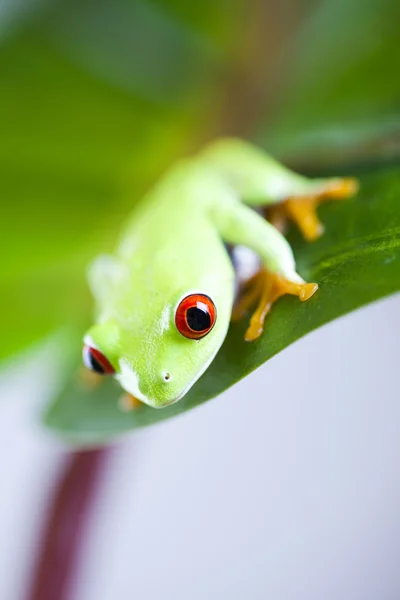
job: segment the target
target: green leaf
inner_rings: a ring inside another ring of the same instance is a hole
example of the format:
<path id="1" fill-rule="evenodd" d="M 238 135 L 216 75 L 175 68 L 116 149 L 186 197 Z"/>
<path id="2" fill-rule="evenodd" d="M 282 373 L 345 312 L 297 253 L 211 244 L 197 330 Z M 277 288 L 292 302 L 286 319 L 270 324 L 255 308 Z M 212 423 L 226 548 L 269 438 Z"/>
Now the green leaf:
<path id="1" fill-rule="evenodd" d="M 317 281 L 320 285 L 320 291 L 305 304 L 292 297 L 285 297 L 279 301 L 268 318 L 264 333 L 260 339 L 252 343 L 243 342 L 243 336 L 247 321 L 231 326 L 226 341 L 210 367 L 183 400 L 168 408 L 157 410 L 144 406 L 128 414 L 120 412 L 116 404 L 121 391 L 114 381 L 106 380 L 102 386 L 92 391 L 83 388 L 74 375 L 69 385 L 49 409 L 45 417 L 46 424 L 71 440 L 85 444 L 102 443 L 126 431 L 163 420 L 184 412 L 219 394 L 296 340 L 320 326 L 356 308 L 400 290 L 400 167 L 392 167 L 361 175 L 361 189 L 357 198 L 344 202 L 337 202 L 322 206 L 319 213 L 326 226 L 326 234 L 314 244 L 306 244 L 295 230 L 291 232 L 290 239 L 294 249 L 300 273 L 309 281 Z M 78 361 L 81 341 L 77 340 L 75 353 Z"/>

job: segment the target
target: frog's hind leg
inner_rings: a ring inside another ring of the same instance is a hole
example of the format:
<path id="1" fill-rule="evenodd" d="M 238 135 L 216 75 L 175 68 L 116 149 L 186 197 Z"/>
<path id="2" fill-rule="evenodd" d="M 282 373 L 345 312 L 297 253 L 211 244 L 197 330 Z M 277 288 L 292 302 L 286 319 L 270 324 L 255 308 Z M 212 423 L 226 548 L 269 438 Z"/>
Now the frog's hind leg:
<path id="1" fill-rule="evenodd" d="M 330 199 L 335 200 L 347 198 L 355 194 L 358 188 L 358 182 L 351 178 L 326 178 L 310 179 L 286 168 L 266 153 L 252 145 L 242 140 L 232 139 L 225 139 L 213 143 L 203 154 L 203 159 L 211 163 L 218 171 L 226 177 L 244 203 L 250 206 L 264 208 L 269 207 L 271 222 L 283 231 L 285 223 L 288 218 L 296 223 L 307 240 L 316 240 L 323 232 L 323 227 L 316 214 L 316 209 L 320 203 Z"/>
<path id="2" fill-rule="evenodd" d="M 280 231 L 284 231 L 287 220 L 291 220 L 298 226 L 304 237 L 308 241 L 313 241 L 319 238 L 324 232 L 324 227 L 317 215 L 317 207 L 322 203 L 329 200 L 339 200 L 346 199 L 354 195 L 357 191 L 359 186 L 357 180 L 353 178 L 334 178 L 320 183 L 316 182 L 310 184 L 310 190 L 289 196 L 279 204 L 272 206 L 267 213 L 268 218 L 273 225 L 277 227 Z"/>

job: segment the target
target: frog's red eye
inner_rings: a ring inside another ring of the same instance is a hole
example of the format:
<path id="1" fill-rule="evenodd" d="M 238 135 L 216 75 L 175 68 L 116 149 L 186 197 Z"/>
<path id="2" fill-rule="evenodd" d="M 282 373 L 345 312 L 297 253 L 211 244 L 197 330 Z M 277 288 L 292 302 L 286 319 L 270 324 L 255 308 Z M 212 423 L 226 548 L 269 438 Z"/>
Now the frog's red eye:
<path id="1" fill-rule="evenodd" d="M 83 351 L 83 361 L 86 367 L 91 370 L 99 374 L 114 374 L 115 370 L 105 356 L 98 350 L 94 348 L 84 344 Z"/>
<path id="2" fill-rule="evenodd" d="M 183 336 L 192 339 L 200 339 L 210 332 L 215 323 L 216 317 L 216 308 L 212 300 L 207 296 L 203 294 L 191 294 L 183 299 L 177 307 L 175 318 L 175 323 L 178 330 Z"/>

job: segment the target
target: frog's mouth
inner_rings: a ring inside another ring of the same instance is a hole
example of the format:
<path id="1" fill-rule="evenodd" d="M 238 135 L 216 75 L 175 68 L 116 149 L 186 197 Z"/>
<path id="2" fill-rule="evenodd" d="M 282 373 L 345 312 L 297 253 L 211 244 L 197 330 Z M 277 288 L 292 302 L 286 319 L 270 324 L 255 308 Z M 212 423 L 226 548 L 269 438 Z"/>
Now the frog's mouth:
<path id="1" fill-rule="evenodd" d="M 121 397 L 120 405 L 123 410 L 131 410 L 138 407 L 141 402 L 153 408 L 163 408 L 172 404 L 181 399 L 186 392 L 186 389 L 180 394 L 167 401 L 160 402 L 142 393 L 139 387 L 139 377 L 125 358 L 119 360 L 120 372 L 114 376 L 119 382 L 122 387 L 127 393 Z"/>
<path id="2" fill-rule="evenodd" d="M 219 350 L 219 346 L 217 346 L 202 367 L 180 393 L 173 397 L 167 400 L 163 400 L 151 398 L 142 393 L 139 387 L 139 377 L 130 364 L 124 357 L 119 360 L 120 372 L 114 375 L 124 390 L 133 397 L 132 405 L 130 409 L 137 406 L 139 401 L 153 408 L 160 409 L 171 405 L 182 399 L 206 370 Z M 124 407 L 124 402 L 122 399 L 121 406 Z"/>
<path id="3" fill-rule="evenodd" d="M 151 401 L 140 391 L 139 386 L 139 379 L 137 375 L 128 362 L 123 358 L 119 360 L 120 372 L 116 374 L 115 377 L 126 392 L 132 396 L 136 402 L 140 401 L 141 402 L 152 405 Z"/>
<path id="4" fill-rule="evenodd" d="M 147 402 L 141 401 L 128 392 L 126 392 L 120 397 L 119 404 L 120 408 L 125 412 L 129 412 L 138 408 L 145 404 L 152 408 L 161 409 L 171 405 L 175 403 L 182 398 L 183 394 L 181 394 L 177 397 L 167 402 L 162 404 L 158 404 L 151 402 Z"/>

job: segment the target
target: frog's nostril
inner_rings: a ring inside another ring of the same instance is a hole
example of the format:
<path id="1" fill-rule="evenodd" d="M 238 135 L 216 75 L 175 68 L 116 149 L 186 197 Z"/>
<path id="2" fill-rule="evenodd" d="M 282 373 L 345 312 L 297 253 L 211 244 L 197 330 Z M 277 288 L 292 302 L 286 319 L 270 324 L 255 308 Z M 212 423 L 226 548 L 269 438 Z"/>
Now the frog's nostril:
<path id="1" fill-rule="evenodd" d="M 171 379 L 171 374 L 167 371 L 163 373 L 163 377 L 165 382 L 169 382 Z"/>

